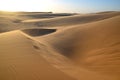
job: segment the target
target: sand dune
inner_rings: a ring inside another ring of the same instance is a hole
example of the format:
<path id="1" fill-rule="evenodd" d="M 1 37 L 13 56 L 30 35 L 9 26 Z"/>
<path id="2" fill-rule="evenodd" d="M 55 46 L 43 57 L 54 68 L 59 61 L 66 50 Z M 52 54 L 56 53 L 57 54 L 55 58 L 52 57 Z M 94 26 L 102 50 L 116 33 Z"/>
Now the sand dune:
<path id="1" fill-rule="evenodd" d="M 74 14 L 64 13 L 55 14 L 51 13 L 30 13 L 20 12 L 18 13 L 13 13 L 5 14 L 1 14 L 0 25 L 0 33 L 2 32 L 6 32 L 8 31 L 22 29 L 30 28 L 47 27 L 68 27 L 72 25 L 84 24 L 87 23 L 101 20 L 113 17 L 119 15 L 120 15 L 120 12 L 113 12 L 94 14 L 77 15 Z M 35 18 L 30 18 L 35 15 L 38 16 L 54 16 L 54 18 L 50 19 L 45 19 L 48 17 L 41 19 L 42 18 L 37 19 L 34 17 Z M 25 15 L 23 16 L 20 15 Z M 28 17 L 29 16 L 31 17 Z"/>
<path id="2" fill-rule="evenodd" d="M 31 19 L 37 19 L 50 18 L 58 17 L 65 16 L 69 16 L 74 15 L 76 14 L 64 13 L 38 13 L 34 14 L 36 13 L 31 14 L 27 13 L 29 14 L 22 14 L 18 16 L 23 17 L 27 17 Z"/>
<path id="3" fill-rule="evenodd" d="M 63 14 L 54 14 L 50 12 L 46 13 L 32 12 L 34 13 L 21 12 L 15 14 L 11 13 L 7 14 L 0 13 L 1 14 L 0 18 L 0 30 L 1 34 L 0 35 L 0 80 L 120 80 L 120 68 L 119 70 L 120 64 L 120 22 L 120 12 L 103 12 L 91 14 L 80 14 L 75 15 Z M 41 15 L 45 18 L 44 16 L 50 16 L 54 15 L 54 18 L 48 19 L 36 19 L 36 17 Z"/>
<path id="4" fill-rule="evenodd" d="M 0 34 L 0 80 L 75 80 L 59 70 L 54 67 L 51 66 L 46 60 L 42 58 L 39 54 L 43 54 L 38 52 L 37 52 L 34 47 L 33 42 L 22 34 L 21 33 L 20 31 L 14 31 L 12 32 L 11 32 Z"/>
<path id="5" fill-rule="evenodd" d="M 50 35 L 41 37 L 37 37 L 38 41 L 39 40 L 47 41 L 44 43 L 47 43 L 53 46 L 54 49 L 59 53 L 66 56 L 68 58 L 73 62 L 79 66 L 82 67 L 86 68 L 87 70 L 94 71 L 107 76 L 109 75 L 112 78 L 110 79 L 118 80 L 120 79 L 119 74 L 120 76 L 120 68 L 119 70 L 120 64 L 119 56 L 120 58 L 120 30 L 120 23 L 119 25 L 120 20 L 120 16 L 116 17 L 96 22 L 86 24 L 82 25 L 73 26 L 70 28 L 63 29 L 58 31 L 57 32 Z M 57 37 L 58 36 L 60 37 Z"/>
<path id="6" fill-rule="evenodd" d="M 66 13 L 59 13 L 45 12 L 12 12 L 14 13 L 10 12 L 5 13 L 7 12 L 0 12 L 0 33 L 9 31 L 21 29 L 28 28 L 33 28 L 37 27 L 37 26 L 29 24 L 24 25 L 23 23 L 22 25 L 22 21 L 27 20 L 32 20 L 30 19 L 34 20 L 35 18 L 35 21 L 38 17 L 40 19 L 53 18 L 57 17 L 70 16 L 74 15 L 76 14 Z"/>
<path id="7" fill-rule="evenodd" d="M 96 14 L 91 14 L 79 15 L 64 17 L 49 19 L 42 20 L 40 19 L 33 20 L 35 19 L 31 20 L 26 20 L 21 22 L 24 22 L 24 25 L 26 25 L 30 24 L 31 26 L 44 27 L 57 27 L 55 26 L 59 27 L 57 26 L 63 26 L 64 27 L 74 25 L 86 23 L 97 21 L 102 20 L 113 17 L 119 15 L 120 15 L 120 13 L 118 12 L 112 12 L 108 13 Z"/>

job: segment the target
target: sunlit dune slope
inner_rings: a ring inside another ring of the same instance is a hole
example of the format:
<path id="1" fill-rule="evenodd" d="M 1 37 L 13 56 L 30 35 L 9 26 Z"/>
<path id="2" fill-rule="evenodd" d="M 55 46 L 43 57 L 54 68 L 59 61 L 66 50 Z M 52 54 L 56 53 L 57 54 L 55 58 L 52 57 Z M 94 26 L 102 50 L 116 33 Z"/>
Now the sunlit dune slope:
<path id="1" fill-rule="evenodd" d="M 71 16 L 76 14 L 66 13 L 59 13 L 45 12 L 0 12 L 0 33 L 9 31 L 14 30 L 22 29 L 27 28 L 32 28 L 36 26 L 34 25 L 35 26 L 31 26 L 31 24 L 25 25 L 22 24 L 22 21 L 27 20 L 32 20 L 30 19 L 34 20 L 35 18 L 35 20 L 39 18 L 39 19 L 43 20 L 41 19 L 50 18 L 60 17 L 67 16 Z"/>
<path id="2" fill-rule="evenodd" d="M 17 13 L 10 13 L 6 14 L 8 13 L 5 14 L 5 13 L 0 15 L 0 33 L 9 31 L 14 30 L 22 29 L 42 27 L 68 27 L 72 25 L 84 24 L 87 23 L 101 20 L 113 17 L 119 15 L 120 15 L 120 12 L 110 12 L 106 13 L 92 14 L 77 15 L 73 14 L 65 13 L 37 13 L 37 12 L 35 13 L 31 12 L 29 13 L 25 12 L 27 13 L 23 12 L 19 12 Z M 48 16 L 48 18 L 52 16 L 54 16 L 54 18 L 46 19 Z M 39 15 L 39 18 L 40 19 L 36 19 L 36 17 L 38 17 Z M 40 18 L 41 17 L 43 17 L 43 19 Z"/>
<path id="3" fill-rule="evenodd" d="M 0 16 L 0 33 L 12 30 L 18 29 L 18 27 L 20 24 L 19 23 L 21 20 L 14 15 L 15 16 L 9 15 L 4 15 Z"/>
<path id="4" fill-rule="evenodd" d="M 0 80 L 75 80 L 59 70 L 52 66 L 44 59 L 39 55 L 43 53 L 41 53 L 36 51 L 35 48 L 37 48 L 33 44 L 34 41 L 33 40 L 26 37 L 19 31 L 12 31 L 14 32 L 9 32 L 0 34 Z"/>
<path id="5" fill-rule="evenodd" d="M 120 80 L 120 22 L 120 12 L 104 12 L 91 14 L 77 15 L 66 16 L 57 18 L 59 14 L 57 14 L 56 18 L 46 19 L 33 19 L 37 16 L 49 14 L 51 15 L 54 14 L 50 12 L 46 13 L 39 13 L 35 12 L 31 13 L 22 12 L 22 13 L 18 12 L 20 13 L 14 15 L 12 14 L 7 14 L 0 16 L 0 72 L 0 80 Z M 14 30 L 16 31 L 11 31 Z M 12 32 L 7 32 L 10 31 Z M 7 33 L 2 33 L 5 32 Z"/>
<path id="6" fill-rule="evenodd" d="M 120 20 L 120 16 L 119 16 L 96 22 L 80 25 L 75 26 L 71 26 L 71 28 L 69 28 L 61 29 L 56 32 L 52 34 L 41 37 L 35 37 L 39 40 L 43 40 L 46 43 L 50 44 L 57 52 L 65 56 L 80 67 L 83 67 L 87 69 L 87 70 L 94 71 L 98 73 L 106 75 L 113 78 L 115 80 L 119 80 L 120 78 L 120 40 Z"/>
<path id="7" fill-rule="evenodd" d="M 46 19 L 44 20 L 38 19 L 28 20 L 22 21 L 23 23 L 23 25 L 28 25 L 38 27 L 58 27 L 58 26 L 62 27 L 60 26 L 64 27 L 74 25 L 86 23 L 97 21 L 102 20 L 113 17 L 119 15 L 120 15 L 120 12 L 108 12 L 108 13 L 94 14 L 89 14 L 79 15 L 64 17 L 50 19 Z"/>

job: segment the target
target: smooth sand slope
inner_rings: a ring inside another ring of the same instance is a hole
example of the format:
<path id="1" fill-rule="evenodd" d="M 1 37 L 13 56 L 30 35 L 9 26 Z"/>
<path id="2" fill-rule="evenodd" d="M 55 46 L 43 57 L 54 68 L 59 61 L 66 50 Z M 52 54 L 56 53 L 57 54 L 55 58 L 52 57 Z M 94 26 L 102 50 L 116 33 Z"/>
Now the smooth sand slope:
<path id="1" fill-rule="evenodd" d="M 59 70 L 52 66 L 44 59 L 39 55 L 43 53 L 41 53 L 36 51 L 32 41 L 28 38 L 23 35 L 20 31 L 12 31 L 14 32 L 9 32 L 1 34 L 0 35 L 0 80 L 75 80 Z"/>
<path id="2" fill-rule="evenodd" d="M 55 17 L 55 15 L 59 15 L 54 13 L 54 17 L 54 18 L 48 19 L 37 19 L 36 20 L 35 15 L 37 16 L 49 14 L 52 15 L 52 13 L 36 13 L 38 12 L 32 13 L 26 13 L 22 12 L 24 13 L 16 13 L 16 15 L 10 14 L 6 16 L 8 14 L 2 15 L 1 14 L 0 25 L 0 33 L 1 31 L 0 38 L 0 80 L 120 80 L 120 22 L 120 13 L 118 12 L 106 12 L 90 14 L 80 15 L 69 15 L 62 17 L 62 16 L 58 18 L 58 16 Z M 11 32 L 7 32 L 7 31 L 11 31 Z"/>
<path id="3" fill-rule="evenodd" d="M 38 40 L 42 40 L 46 43 L 50 44 L 58 53 L 63 55 L 70 59 L 70 60 L 81 68 L 83 67 L 88 70 L 96 72 L 101 75 L 107 76 L 113 80 L 119 80 L 120 78 L 120 58 L 120 30 L 120 16 L 119 16 L 96 22 L 80 25 L 75 26 L 71 26 L 71 28 L 68 28 L 59 30 L 55 33 L 45 36 L 41 37 L 37 37 Z M 83 80 L 88 80 L 84 78 L 83 78 Z M 79 72 L 78 74 L 80 74 Z M 93 75 L 92 77 L 94 77 Z M 104 80 L 104 78 L 102 79 Z M 108 80 L 110 80 L 109 78 Z M 87 77 L 87 74 L 86 75 Z"/>
<path id="4" fill-rule="evenodd" d="M 95 14 L 97 13 L 91 14 L 78 14 L 74 15 L 76 14 L 61 13 L 57 14 L 59 13 L 56 14 L 52 13 L 28 13 L 22 12 L 24 13 L 20 12 L 22 13 L 18 12 L 20 13 L 16 13 L 2 14 L 0 16 L 0 33 L 2 32 L 6 32 L 8 31 L 22 29 L 35 28 L 52 27 L 50 28 L 60 27 L 58 28 L 64 27 L 68 27 L 72 25 L 74 26 L 79 24 L 83 24 L 92 22 L 102 20 L 113 17 L 119 15 L 120 15 L 120 12 L 115 12 L 101 13 L 97 14 L 99 13 Z M 35 16 L 39 16 L 37 20 Z M 44 17 L 42 16 L 46 16 L 45 18 L 41 18 L 39 17 Z M 50 16 L 54 16 L 53 18 L 49 18 Z M 58 16 L 55 15 L 60 15 Z"/>
<path id="5" fill-rule="evenodd" d="M 66 13 L 58 13 L 44 12 L 0 12 L 0 33 L 9 31 L 14 30 L 22 29 L 26 28 L 30 28 L 39 27 L 34 25 L 32 27 L 31 24 L 27 24 L 25 26 L 23 22 L 22 24 L 22 21 L 29 20 L 33 19 L 31 20 L 42 19 L 40 20 L 44 19 L 48 19 L 57 17 L 70 16 L 74 15 L 76 14 Z"/>
<path id="6" fill-rule="evenodd" d="M 119 15 L 120 15 L 120 12 L 109 12 L 107 13 L 103 13 L 99 14 L 101 13 L 97 14 L 80 14 L 71 16 L 63 17 L 58 17 L 50 19 L 47 19 L 43 20 L 39 19 L 25 20 L 21 21 L 23 22 L 23 25 L 28 25 L 36 27 L 65 27 L 73 25 L 82 24 L 83 24 L 96 21 L 102 20 L 113 17 Z"/>

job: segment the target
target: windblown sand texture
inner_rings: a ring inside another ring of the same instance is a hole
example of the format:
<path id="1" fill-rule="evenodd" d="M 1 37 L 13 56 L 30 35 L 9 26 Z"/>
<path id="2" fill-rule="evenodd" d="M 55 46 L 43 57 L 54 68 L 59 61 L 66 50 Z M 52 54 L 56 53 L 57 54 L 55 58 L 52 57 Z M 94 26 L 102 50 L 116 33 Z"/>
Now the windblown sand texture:
<path id="1" fill-rule="evenodd" d="M 0 12 L 0 80 L 120 80 L 120 12 L 104 12 L 88 14 L 72 14 L 67 13 L 37 12 L 18 12 L 14 13 L 10 12 Z"/>

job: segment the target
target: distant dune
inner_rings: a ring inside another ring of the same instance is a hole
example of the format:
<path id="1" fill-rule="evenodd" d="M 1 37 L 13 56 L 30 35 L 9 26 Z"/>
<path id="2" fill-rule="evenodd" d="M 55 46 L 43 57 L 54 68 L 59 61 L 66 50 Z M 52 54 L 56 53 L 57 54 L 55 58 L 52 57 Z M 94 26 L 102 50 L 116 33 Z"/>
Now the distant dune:
<path id="1" fill-rule="evenodd" d="M 43 27 L 65 27 L 69 26 L 68 27 L 72 25 L 84 24 L 87 23 L 101 20 L 109 18 L 120 15 L 120 12 L 106 12 L 108 13 L 94 14 L 75 14 L 77 15 L 73 14 L 66 13 L 62 14 L 64 13 L 57 14 L 47 13 L 26 13 L 23 15 L 26 15 L 22 17 L 23 13 L 11 13 L 3 15 L 1 15 L 2 20 L 1 18 L 0 20 L 1 21 L 0 23 L 0 32 L 5 32 L 13 30 L 23 29 L 28 28 Z M 42 20 L 41 18 L 37 19 L 28 17 L 27 15 L 33 15 L 33 14 L 35 15 L 36 14 L 42 17 L 43 15 L 48 16 L 46 15 L 51 16 L 51 15 L 55 17 L 51 19 L 44 18 Z M 57 15 L 61 15 L 60 17 L 58 16 L 54 16 Z M 2 27 L 3 26 L 5 27 Z"/>
<path id="2" fill-rule="evenodd" d="M 26 16 L 32 19 L 35 19 L 33 18 L 37 19 L 42 18 L 40 19 L 47 18 L 51 18 L 65 16 L 69 16 L 74 15 L 76 14 L 64 13 L 55 13 L 57 14 L 53 13 L 38 13 L 34 14 L 36 13 L 31 14 L 27 13 L 29 14 L 22 14 L 18 16 L 22 17 L 26 17 Z"/>
<path id="3" fill-rule="evenodd" d="M 55 14 L 50 12 L 46 13 L 33 12 L 29 13 L 25 12 L 13 13 L 6 14 L 0 13 L 0 33 L 0 80 L 120 80 L 120 12 L 115 12 L 111 11 L 109 12 L 104 12 L 89 14 L 72 14 L 66 13 Z M 40 15 L 39 19 L 35 17 L 36 16 Z M 53 18 L 49 18 L 50 15 L 54 16 Z M 45 17 L 42 16 L 47 16 Z M 33 17 L 34 14 L 34 18 Z"/>
<path id="4" fill-rule="evenodd" d="M 39 19 L 27 20 L 21 22 L 24 22 L 25 26 L 26 25 L 30 24 L 31 26 L 44 27 L 50 27 L 63 26 L 63 27 L 68 26 L 74 25 L 87 23 L 97 21 L 102 20 L 113 17 L 119 15 L 120 15 L 120 12 L 112 12 L 108 13 L 96 14 L 87 14 L 81 15 L 83 14 L 79 15 L 75 15 L 66 17 L 62 17 L 50 19 L 47 19 L 43 20 Z"/>

